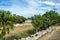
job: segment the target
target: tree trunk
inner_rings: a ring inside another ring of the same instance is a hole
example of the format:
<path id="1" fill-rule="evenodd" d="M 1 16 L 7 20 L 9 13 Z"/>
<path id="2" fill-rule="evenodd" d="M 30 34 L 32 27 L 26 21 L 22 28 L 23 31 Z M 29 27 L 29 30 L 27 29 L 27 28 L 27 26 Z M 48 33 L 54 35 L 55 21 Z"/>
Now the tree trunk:
<path id="1" fill-rule="evenodd" d="M 2 26 L 3 28 L 1 33 L 4 39 L 5 33 L 6 35 L 5 28 L 5 24 L 4 19 L 5 21 L 4 17 L 4 13 L 3 11 L 2 18 Z"/>
<path id="2" fill-rule="evenodd" d="M 9 28 L 7 28 L 7 32 L 9 35 Z"/>
<path id="3" fill-rule="evenodd" d="M 36 31 L 37 33 L 37 28 Z"/>
<path id="4" fill-rule="evenodd" d="M 37 27 L 36 29 L 35 27 L 36 31 L 37 33 L 38 31 Z"/>
<path id="5" fill-rule="evenodd" d="M 1 36 L 5 36 L 6 32 L 5 31 L 5 26 L 3 24 L 3 29 L 1 34 L 3 35 Z"/>

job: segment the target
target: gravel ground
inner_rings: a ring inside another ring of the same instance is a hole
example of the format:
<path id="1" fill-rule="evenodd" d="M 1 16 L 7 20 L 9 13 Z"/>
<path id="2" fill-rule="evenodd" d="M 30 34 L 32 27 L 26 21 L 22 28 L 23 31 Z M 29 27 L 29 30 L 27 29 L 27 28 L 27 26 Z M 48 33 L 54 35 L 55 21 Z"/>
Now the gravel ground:
<path id="1" fill-rule="evenodd" d="M 56 31 L 48 40 L 60 40 L 60 29 Z"/>
<path id="2" fill-rule="evenodd" d="M 55 27 L 55 29 L 50 33 L 48 33 L 42 37 L 37 40 L 60 40 L 60 26 L 59 26 Z"/>

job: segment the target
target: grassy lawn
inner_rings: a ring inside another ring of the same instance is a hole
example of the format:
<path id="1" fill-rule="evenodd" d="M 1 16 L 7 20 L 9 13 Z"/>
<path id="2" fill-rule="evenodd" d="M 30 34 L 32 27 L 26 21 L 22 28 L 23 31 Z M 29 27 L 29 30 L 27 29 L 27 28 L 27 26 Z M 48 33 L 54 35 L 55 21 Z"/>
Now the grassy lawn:
<path id="1" fill-rule="evenodd" d="M 10 34 L 6 34 L 6 37 L 14 36 L 15 35 L 19 36 L 24 37 L 28 36 L 28 32 L 27 34 L 26 31 L 31 30 L 35 29 L 34 28 L 33 26 L 28 24 L 28 25 L 19 26 L 14 28 L 14 30 L 10 30 Z"/>

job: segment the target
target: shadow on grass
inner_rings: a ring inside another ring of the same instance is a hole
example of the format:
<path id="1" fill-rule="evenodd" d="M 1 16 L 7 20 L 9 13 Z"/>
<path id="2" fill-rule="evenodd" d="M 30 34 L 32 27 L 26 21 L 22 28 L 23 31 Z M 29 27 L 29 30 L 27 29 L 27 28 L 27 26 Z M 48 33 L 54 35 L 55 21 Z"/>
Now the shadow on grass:
<path id="1" fill-rule="evenodd" d="M 15 35 L 7 38 L 3 38 L 3 37 L 0 33 L 0 40 L 13 40 L 15 39 L 18 40 L 22 38 Z"/>
<path id="2" fill-rule="evenodd" d="M 25 38 L 37 32 L 34 31 L 36 30 L 29 30 L 23 33 L 20 34 L 22 35 L 17 36 L 19 35 L 11 35 L 13 36 L 3 38 L 2 34 L 1 36 L 0 34 L 0 40 L 14 40 L 14 39 L 18 40 L 22 38 Z"/>

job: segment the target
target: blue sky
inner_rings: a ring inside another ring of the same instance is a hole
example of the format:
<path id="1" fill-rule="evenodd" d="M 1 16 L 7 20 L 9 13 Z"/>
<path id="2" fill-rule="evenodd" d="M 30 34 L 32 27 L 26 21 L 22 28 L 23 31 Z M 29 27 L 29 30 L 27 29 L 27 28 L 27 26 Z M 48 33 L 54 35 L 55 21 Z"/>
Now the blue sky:
<path id="1" fill-rule="evenodd" d="M 50 10 L 54 10 L 59 13 L 60 13 L 60 0 L 0 0 L 0 10 L 2 10 L 11 11 L 13 15 L 14 14 L 20 15 L 26 17 L 30 17 L 36 14 L 41 14 L 41 15 L 45 13 L 45 12 Z"/>

